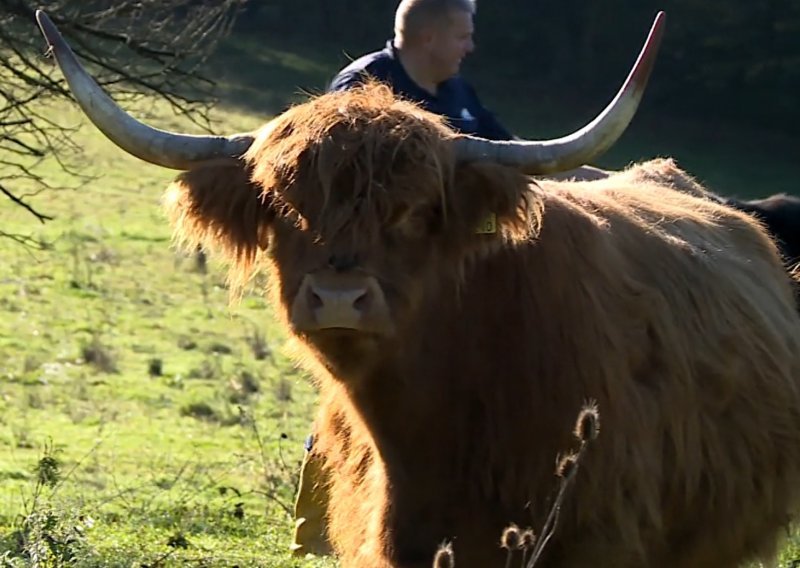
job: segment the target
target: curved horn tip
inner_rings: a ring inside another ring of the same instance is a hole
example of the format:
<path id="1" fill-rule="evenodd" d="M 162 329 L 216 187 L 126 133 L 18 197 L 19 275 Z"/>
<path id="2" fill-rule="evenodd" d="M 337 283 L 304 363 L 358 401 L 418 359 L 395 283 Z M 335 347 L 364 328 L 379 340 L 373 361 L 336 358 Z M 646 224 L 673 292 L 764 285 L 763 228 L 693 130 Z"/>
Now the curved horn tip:
<path id="1" fill-rule="evenodd" d="M 665 20 L 666 19 L 666 15 L 665 11 L 661 10 L 657 12 L 652 25 L 650 34 L 652 35 L 656 33 L 660 33 L 663 29 Z"/>
<path id="2" fill-rule="evenodd" d="M 45 11 L 41 9 L 37 9 L 35 12 L 35 18 L 37 23 L 44 33 L 44 27 L 48 25 L 48 24 L 52 25 L 52 22 L 49 17 Z"/>
<path id="3" fill-rule="evenodd" d="M 46 12 L 40 9 L 36 9 L 35 16 L 39 29 L 50 47 L 54 43 L 58 43 L 60 36 L 58 29 L 49 17 Z"/>

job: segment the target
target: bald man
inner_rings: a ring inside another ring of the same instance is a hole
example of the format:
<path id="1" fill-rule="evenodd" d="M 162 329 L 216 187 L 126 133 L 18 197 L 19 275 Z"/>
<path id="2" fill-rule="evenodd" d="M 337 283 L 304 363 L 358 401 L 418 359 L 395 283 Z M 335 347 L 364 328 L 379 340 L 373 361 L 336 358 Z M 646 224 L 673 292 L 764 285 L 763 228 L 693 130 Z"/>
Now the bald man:
<path id="1" fill-rule="evenodd" d="M 345 90 L 370 78 L 386 83 L 399 95 L 421 104 L 423 108 L 446 118 L 452 127 L 460 132 L 494 140 L 505 140 L 515 138 L 482 104 L 472 86 L 459 75 L 461 64 L 465 57 L 474 50 L 473 19 L 476 8 L 474 0 L 402 0 L 396 10 L 393 40 L 388 41 L 384 49 L 360 57 L 339 72 L 329 85 L 329 91 Z"/>

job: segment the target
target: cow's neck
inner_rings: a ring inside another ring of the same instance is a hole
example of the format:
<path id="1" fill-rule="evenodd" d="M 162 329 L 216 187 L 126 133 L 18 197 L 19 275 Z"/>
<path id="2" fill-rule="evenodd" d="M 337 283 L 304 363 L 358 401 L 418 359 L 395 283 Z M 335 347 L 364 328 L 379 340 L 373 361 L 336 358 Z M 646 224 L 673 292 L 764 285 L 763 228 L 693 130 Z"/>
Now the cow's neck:
<path id="1" fill-rule="evenodd" d="M 386 477 L 386 501 L 391 504 L 384 520 L 388 538 L 401 563 L 412 565 L 423 557 L 429 563 L 434 551 L 433 546 L 441 539 L 444 528 L 460 521 L 450 517 L 458 498 L 453 491 L 454 460 L 443 460 L 441 456 L 450 456 L 454 448 L 450 441 L 458 426 L 453 423 L 451 409 L 441 407 L 449 402 L 443 396 L 442 383 L 431 379 L 443 372 L 420 364 L 410 365 L 403 361 L 402 355 L 393 361 L 376 366 L 369 377 L 349 389 L 349 397 L 354 409 L 358 412 L 381 459 Z"/>
<path id="2" fill-rule="evenodd" d="M 442 412 L 442 384 L 434 380 L 426 380 L 434 377 L 437 373 L 433 366 L 437 365 L 437 361 L 420 361 L 419 355 L 409 353 L 415 346 L 405 345 L 403 349 L 371 369 L 366 376 L 349 390 L 351 401 L 361 416 L 380 450 L 400 454 L 406 463 L 425 452 L 425 446 L 437 444 L 435 438 L 444 434 L 445 425 L 435 428 L 436 432 L 431 432 L 432 426 L 437 422 L 437 407 L 440 415 L 447 416 L 448 412 Z"/>
<path id="3" fill-rule="evenodd" d="M 440 293 L 423 306 L 424 323 L 384 351 L 386 359 L 373 366 L 362 378 L 347 385 L 349 404 L 361 419 L 353 422 L 380 453 L 386 471 L 388 500 L 387 525 L 398 543 L 412 542 L 411 549 L 426 550 L 423 538 L 441 538 L 443 527 L 463 535 L 486 533 L 516 518 L 531 520 L 525 504 L 543 502 L 553 482 L 552 464 L 559 452 L 570 448 L 573 414 L 563 412 L 564 407 L 578 411 L 583 398 L 597 394 L 584 391 L 551 370 L 563 367 L 551 362 L 560 353 L 577 353 L 582 334 L 564 334 L 554 320 L 542 329 L 541 322 L 550 309 L 575 322 L 580 314 L 570 303 L 567 292 L 545 290 L 540 296 L 529 293 L 531 288 L 543 289 L 541 284 L 515 262 L 506 261 L 501 257 L 467 274 L 458 300 L 455 292 Z M 528 495 L 529 487 L 542 487 L 542 494 Z M 531 401 L 544 401 L 533 410 Z M 526 318 L 519 317 L 523 306 Z"/>
<path id="4" fill-rule="evenodd" d="M 495 488 L 504 484 L 509 471 L 501 464 L 489 463 L 498 457 L 490 444 L 508 441 L 511 423 L 491 422 L 491 388 L 503 388 L 497 382 L 506 376 L 505 359 L 495 364 L 503 330 L 486 313 L 501 310 L 506 298 L 496 298 L 491 303 L 484 301 L 467 309 L 443 299 L 455 297 L 453 293 L 439 297 L 437 306 L 427 306 L 433 315 L 423 328 L 407 335 L 368 374 L 348 387 L 349 399 L 379 454 L 386 474 L 387 502 L 392 504 L 385 519 L 388 537 L 405 561 L 425 557 L 429 563 L 436 544 L 448 534 L 458 534 L 465 538 L 501 530 L 503 524 L 515 518 L 515 506 L 522 510 L 528 500 L 521 498 L 504 510 Z M 549 468 L 551 457 L 544 462 Z M 492 540 L 488 549 L 495 549 Z"/>
<path id="5" fill-rule="evenodd" d="M 481 392 L 461 387 L 459 379 L 466 372 L 486 373 L 487 369 L 475 369 L 469 361 L 480 357 L 480 353 L 463 353 L 462 338 L 467 336 L 478 345 L 485 342 L 480 335 L 496 335 L 496 329 L 478 328 L 470 322 L 483 319 L 479 311 L 489 309 L 482 305 L 469 314 L 453 300 L 457 292 L 451 289 L 436 294 L 422 310 L 431 316 L 418 328 L 409 330 L 383 353 L 387 354 L 348 388 L 350 399 L 386 462 L 401 464 L 407 471 L 395 473 L 411 476 L 418 481 L 423 477 L 452 475 L 452 471 L 433 471 L 432 464 L 447 469 L 459 468 L 458 461 L 471 456 L 455 456 L 455 463 L 444 463 L 436 456 L 444 453 L 452 455 L 456 447 L 464 448 L 464 431 L 476 425 L 467 423 L 465 408 L 481 397 Z"/>
<path id="6" fill-rule="evenodd" d="M 560 352 L 575 352 L 580 334 L 564 334 L 559 331 L 557 321 L 549 322 L 548 333 L 543 336 L 540 324 L 549 308 L 574 320 L 579 314 L 569 315 L 570 302 L 561 291 L 545 291 L 543 300 L 531 294 L 529 288 L 543 288 L 510 252 L 479 264 L 467 275 L 460 290 L 438 290 L 422 308 L 424 322 L 385 351 L 386 357 L 350 388 L 350 397 L 380 451 L 397 460 L 419 476 L 452 475 L 477 467 L 489 467 L 486 461 L 497 457 L 486 444 L 477 448 L 472 441 L 485 440 L 487 426 L 492 428 L 492 445 L 502 446 L 518 438 L 520 424 L 532 435 L 565 425 L 563 429 L 568 438 L 573 416 L 551 416 L 544 406 L 531 416 L 522 400 L 560 401 L 565 396 L 578 413 L 580 401 L 558 374 L 551 374 L 552 360 Z M 550 462 L 557 451 L 550 448 L 563 442 L 556 438 L 538 441 Z M 435 457 L 444 452 L 452 459 L 447 465 Z M 447 471 L 430 471 L 431 462 Z M 523 305 L 526 318 L 518 317 Z M 584 397 L 594 394 L 578 391 Z"/>

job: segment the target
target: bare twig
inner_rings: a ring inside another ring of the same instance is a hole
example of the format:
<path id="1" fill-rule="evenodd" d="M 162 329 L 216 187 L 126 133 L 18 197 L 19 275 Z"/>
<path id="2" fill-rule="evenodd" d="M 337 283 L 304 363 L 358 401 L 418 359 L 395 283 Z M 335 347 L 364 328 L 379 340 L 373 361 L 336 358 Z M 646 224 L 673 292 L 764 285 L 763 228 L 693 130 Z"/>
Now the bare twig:
<path id="1" fill-rule="evenodd" d="M 200 128 L 209 129 L 215 83 L 203 75 L 201 67 L 221 39 L 228 34 L 245 0 L 208 0 L 200 3 L 195 0 L 122 0 L 112 3 L 88 3 L 77 0 L 53 0 L 46 3 L 47 13 L 60 28 L 80 58 L 91 67 L 101 85 L 114 97 L 132 103 L 143 97 L 155 97 L 167 102 L 176 115 L 186 117 Z M 84 183 L 89 179 L 76 164 L 81 152 L 72 135 L 77 128 L 47 106 L 54 101 L 72 99 L 65 82 L 55 70 L 47 53 L 46 44 L 35 24 L 35 4 L 24 0 L 0 0 L 0 152 L 4 168 L 0 172 L 0 193 L 43 223 L 53 218 L 30 205 L 23 196 L 54 188 L 39 171 L 40 162 L 52 158 L 68 174 Z M 17 242 L 28 242 L 23 236 L 0 234 Z"/>
<path id="2" fill-rule="evenodd" d="M 52 220 L 52 217 L 46 215 L 39 212 L 30 205 L 5 188 L 3 185 L 0 185 L 0 193 L 4 194 L 13 202 L 22 207 L 36 217 L 39 221 L 43 223 L 48 220 Z"/>

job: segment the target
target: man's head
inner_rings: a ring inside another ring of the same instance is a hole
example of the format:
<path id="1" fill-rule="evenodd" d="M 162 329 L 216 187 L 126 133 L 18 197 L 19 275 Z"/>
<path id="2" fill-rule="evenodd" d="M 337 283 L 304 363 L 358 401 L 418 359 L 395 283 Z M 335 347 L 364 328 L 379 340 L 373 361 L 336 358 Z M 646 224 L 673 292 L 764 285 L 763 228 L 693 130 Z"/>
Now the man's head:
<path id="1" fill-rule="evenodd" d="M 474 49 L 473 36 L 473 17 L 476 8 L 474 0 L 402 0 L 397 9 L 395 19 L 395 43 L 400 50 L 412 50 L 424 59 L 433 78 L 439 83 L 457 74 L 464 57 Z"/>

